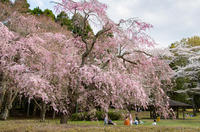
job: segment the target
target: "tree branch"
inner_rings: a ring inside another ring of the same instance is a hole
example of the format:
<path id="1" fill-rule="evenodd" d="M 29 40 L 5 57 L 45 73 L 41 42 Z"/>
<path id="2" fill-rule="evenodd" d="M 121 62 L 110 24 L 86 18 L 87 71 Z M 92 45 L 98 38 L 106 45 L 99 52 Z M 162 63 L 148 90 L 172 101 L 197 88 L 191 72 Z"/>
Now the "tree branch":
<path id="1" fill-rule="evenodd" d="M 107 28 L 105 28 L 101 30 L 94 36 L 92 44 L 89 50 L 89 54 L 91 52 L 93 48 L 95 43 L 97 42 L 95 41 L 99 38 L 98 37 L 107 32 L 112 29 L 110 28 L 105 29 Z"/>
<path id="2" fill-rule="evenodd" d="M 89 49 L 85 49 L 87 50 L 83 53 L 82 58 L 82 62 L 80 67 L 82 67 L 85 63 L 85 61 L 88 55 L 89 55 L 93 48 L 96 42 L 96 41 L 99 37 L 100 36 L 106 32 L 108 32 L 108 31 L 112 29 L 110 28 L 106 28 L 108 29 L 105 28 L 101 30 L 95 35 L 91 44 L 91 47 Z"/>
<path id="3" fill-rule="evenodd" d="M 11 100 L 11 101 L 10 104 L 11 102 L 10 106 L 12 104 L 17 95 L 19 91 L 19 89 L 15 91 L 14 95 L 12 95 Z"/>
<path id="4" fill-rule="evenodd" d="M 111 60 L 107 60 L 102 66 L 101 68 L 103 69 L 107 66 L 110 61 Z"/>
<path id="5" fill-rule="evenodd" d="M 127 59 L 120 55 L 117 56 L 117 57 L 122 59 L 124 62 L 128 62 L 135 65 L 139 64 L 135 62 Z"/>
<path id="6" fill-rule="evenodd" d="M 134 50 L 134 52 L 142 53 L 148 56 L 153 57 L 152 55 L 144 51 L 138 50 Z"/>
<path id="7" fill-rule="evenodd" d="M 33 99 L 35 103 L 40 109 L 41 110 L 42 109 L 41 105 L 39 105 L 37 101 L 36 101 L 34 97 Z"/>

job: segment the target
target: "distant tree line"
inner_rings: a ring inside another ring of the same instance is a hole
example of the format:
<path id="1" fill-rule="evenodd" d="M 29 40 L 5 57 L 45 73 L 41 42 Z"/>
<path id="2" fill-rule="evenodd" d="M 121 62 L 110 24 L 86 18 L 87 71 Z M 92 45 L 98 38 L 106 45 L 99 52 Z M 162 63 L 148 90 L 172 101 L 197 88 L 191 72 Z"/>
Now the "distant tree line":
<path id="1" fill-rule="evenodd" d="M 66 29 L 70 31 L 74 34 L 78 36 L 82 36 L 80 35 L 84 34 L 84 37 L 88 38 L 88 33 L 94 34 L 93 33 L 92 29 L 89 23 L 87 21 L 86 30 L 84 30 L 78 25 L 82 25 L 79 23 L 83 21 L 83 17 L 79 14 L 77 13 L 72 16 L 72 18 L 69 17 L 68 14 L 63 11 L 56 16 L 54 15 L 53 11 L 49 9 L 45 9 L 44 11 L 38 7 L 33 8 L 35 9 L 30 9 L 30 4 L 26 1 L 28 0 L 15 0 L 15 2 L 13 3 L 9 0 L 1 0 L 2 3 L 11 5 L 11 6 L 21 13 L 29 13 L 36 16 L 45 16 L 49 18 L 50 18 L 57 23 L 59 23 L 62 27 L 66 27 Z"/>
<path id="2" fill-rule="evenodd" d="M 48 9 L 46 9 L 43 11 L 38 7 L 37 7 L 32 10 L 28 9 L 30 10 L 28 12 L 32 14 L 32 15 L 41 16 L 41 15 L 46 16 L 50 18 L 55 21 L 55 22 L 60 24 L 62 27 L 66 27 L 66 29 L 70 31 L 74 34 L 80 36 L 83 34 L 84 34 L 84 37 L 88 38 L 88 33 L 94 34 L 93 33 L 92 29 L 88 22 L 87 21 L 86 30 L 85 29 L 83 30 L 80 26 L 81 24 L 79 23 L 83 21 L 83 17 L 79 14 L 77 13 L 72 16 L 72 18 L 71 18 L 63 11 L 56 16 L 53 14 L 52 10 Z"/>

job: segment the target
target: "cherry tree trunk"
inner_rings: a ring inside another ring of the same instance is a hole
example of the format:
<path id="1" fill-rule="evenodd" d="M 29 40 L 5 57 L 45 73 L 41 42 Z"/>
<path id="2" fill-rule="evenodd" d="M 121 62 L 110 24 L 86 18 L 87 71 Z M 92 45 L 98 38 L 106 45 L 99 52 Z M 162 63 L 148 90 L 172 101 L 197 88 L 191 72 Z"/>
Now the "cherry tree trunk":
<path id="1" fill-rule="evenodd" d="M 46 109 L 46 104 L 43 102 L 42 104 L 40 116 L 41 117 L 41 121 L 45 121 Z"/>
<path id="2" fill-rule="evenodd" d="M 0 113 L 2 108 L 3 103 L 4 95 L 3 96 L 0 92 Z"/>
<path id="3" fill-rule="evenodd" d="M 52 119 L 56 119 L 55 118 L 56 113 L 54 109 Z"/>
<path id="4" fill-rule="evenodd" d="M 38 105 L 34 104 L 33 112 L 32 116 L 35 117 L 36 116 L 37 106 Z"/>
<path id="5" fill-rule="evenodd" d="M 9 111 L 12 107 L 12 104 L 17 94 L 17 92 L 9 92 L 8 91 L 7 96 L 5 100 L 5 104 L 1 112 L 0 119 L 2 120 L 6 120 L 7 119 L 9 115 Z"/>
<path id="6" fill-rule="evenodd" d="M 27 117 L 31 116 L 30 115 L 30 102 L 28 102 L 27 113 Z"/>
<path id="7" fill-rule="evenodd" d="M 62 114 L 61 116 L 60 123 L 61 124 L 67 124 L 68 119 L 67 115 Z"/>
<path id="8" fill-rule="evenodd" d="M 3 87 L 0 87 L 0 112 L 1 112 L 4 100 L 5 94 L 6 91 L 5 91 Z"/>
<path id="9" fill-rule="evenodd" d="M 9 111 L 8 107 L 5 107 L 0 116 L 0 119 L 3 120 L 7 120 L 7 119 L 9 115 Z"/>

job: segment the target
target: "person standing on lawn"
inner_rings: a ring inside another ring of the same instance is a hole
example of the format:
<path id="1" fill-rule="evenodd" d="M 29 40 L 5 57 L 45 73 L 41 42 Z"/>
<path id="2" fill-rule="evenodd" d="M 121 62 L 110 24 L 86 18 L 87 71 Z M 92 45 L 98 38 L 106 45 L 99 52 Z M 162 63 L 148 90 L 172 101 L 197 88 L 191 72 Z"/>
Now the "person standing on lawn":
<path id="1" fill-rule="evenodd" d="M 133 119 L 131 113 L 130 113 L 129 117 L 130 121 L 130 125 L 134 124 L 133 123 Z"/>
<path id="2" fill-rule="evenodd" d="M 108 116 L 109 115 L 105 114 L 104 123 L 104 125 L 108 125 Z"/>

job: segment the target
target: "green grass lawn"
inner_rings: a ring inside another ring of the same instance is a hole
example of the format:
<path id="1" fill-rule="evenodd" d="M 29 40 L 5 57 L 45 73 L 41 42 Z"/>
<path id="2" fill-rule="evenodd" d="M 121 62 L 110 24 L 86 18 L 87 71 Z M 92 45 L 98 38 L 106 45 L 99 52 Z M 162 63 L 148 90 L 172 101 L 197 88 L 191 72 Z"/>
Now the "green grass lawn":
<path id="1" fill-rule="evenodd" d="M 192 120 L 186 119 L 188 120 L 162 120 L 156 124 L 158 125 L 156 126 L 164 127 L 162 126 L 169 127 L 187 127 L 196 128 L 200 128 L 200 120 Z M 74 122 L 70 122 L 67 124 L 80 126 L 82 125 L 95 126 L 103 126 L 103 121 L 72 121 Z M 144 121 L 144 124 L 140 125 L 139 124 L 139 128 L 141 125 L 141 127 L 146 126 L 152 126 L 153 120 L 147 119 L 141 121 Z M 123 123 L 123 121 L 114 121 L 117 125 L 118 126 L 124 126 Z M 59 121 L 57 121 L 57 124 L 59 124 Z M 133 126 L 135 126 L 134 124 Z"/>
<path id="2" fill-rule="evenodd" d="M 143 125 L 141 125 L 135 126 L 137 125 L 129 126 L 125 126 L 123 125 L 123 121 L 113 121 L 118 124 L 116 125 L 118 126 L 105 126 L 103 125 L 103 121 L 70 121 L 65 125 L 61 125 L 59 124 L 59 120 L 47 120 L 44 122 L 39 122 L 41 121 L 35 119 L 29 120 L 23 119 L 25 120 L 19 120 L 11 119 L 13 120 L 1 121 L 0 122 L 0 131 L 3 132 L 36 132 L 34 131 L 41 132 L 65 132 L 63 131 L 70 132 L 127 132 L 178 132 L 200 132 L 200 120 L 193 119 L 181 120 L 161 120 L 158 124 L 157 126 L 152 126 L 152 120 L 145 119 Z"/>
<path id="3" fill-rule="evenodd" d="M 0 121 L 0 132 L 66 132 L 118 132 L 200 132 L 200 115 L 199 115 L 195 117 L 188 117 L 184 120 L 181 119 L 177 120 L 165 120 L 161 119 L 161 121 L 157 123 L 157 125 L 156 126 L 152 126 L 153 120 L 151 119 L 145 119 L 148 115 L 147 111 L 143 113 L 141 111 L 140 116 L 145 124 L 141 125 L 125 126 L 123 125 L 123 121 L 113 121 L 118 125 L 114 126 L 105 126 L 103 125 L 103 121 L 69 121 L 68 124 L 61 125 L 59 122 L 59 119 L 53 120 L 49 119 L 44 122 L 40 122 L 39 119 L 14 119 L 12 118 L 6 121 Z"/>

